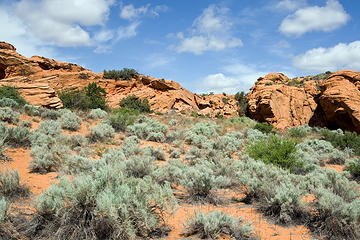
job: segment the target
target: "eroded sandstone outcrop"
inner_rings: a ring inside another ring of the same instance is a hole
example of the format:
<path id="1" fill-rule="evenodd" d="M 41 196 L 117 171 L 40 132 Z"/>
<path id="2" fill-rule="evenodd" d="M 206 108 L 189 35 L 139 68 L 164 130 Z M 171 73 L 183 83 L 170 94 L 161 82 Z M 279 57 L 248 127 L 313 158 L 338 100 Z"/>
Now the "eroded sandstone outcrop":
<path id="1" fill-rule="evenodd" d="M 135 95 L 141 98 L 147 98 L 154 112 L 166 112 L 172 109 L 179 112 L 186 113 L 196 112 L 205 113 L 214 116 L 220 115 L 227 116 L 237 115 L 237 103 L 231 95 L 225 98 L 229 98 L 226 104 L 222 102 L 222 98 L 217 96 L 210 96 L 203 98 L 185 89 L 178 83 L 174 81 L 162 79 L 158 79 L 142 75 L 136 75 L 131 80 L 125 81 L 110 79 L 103 79 L 102 73 L 97 74 L 78 65 L 74 64 L 61 62 L 51 59 L 38 56 L 27 58 L 17 53 L 15 47 L 10 44 L 4 42 L 0 42 L 0 85 L 11 85 L 17 88 L 22 96 L 29 102 L 36 105 L 54 108 L 62 107 L 62 104 L 55 91 L 57 91 L 69 88 L 80 89 L 92 82 L 96 82 L 106 89 L 108 104 L 112 107 L 118 107 L 121 99 L 129 95 Z M 198 104 L 203 101 L 207 102 L 206 106 Z"/>
<path id="2" fill-rule="evenodd" d="M 320 86 L 321 90 L 321 94 L 319 98 L 319 103 L 324 113 L 327 123 L 330 128 L 340 128 L 360 133 L 360 73 L 355 71 L 343 70 L 334 73 L 325 81 Z"/>
<path id="3" fill-rule="evenodd" d="M 282 129 L 294 126 L 298 126 L 309 123 L 309 122 L 313 115 L 317 105 L 312 94 L 317 92 L 315 91 L 310 83 L 307 88 L 303 87 L 289 86 L 285 84 L 290 80 L 285 75 L 278 73 L 270 73 L 264 77 L 260 77 L 253 87 L 251 89 L 248 95 L 248 106 L 249 116 L 255 120 L 272 124 L 276 127 Z"/>

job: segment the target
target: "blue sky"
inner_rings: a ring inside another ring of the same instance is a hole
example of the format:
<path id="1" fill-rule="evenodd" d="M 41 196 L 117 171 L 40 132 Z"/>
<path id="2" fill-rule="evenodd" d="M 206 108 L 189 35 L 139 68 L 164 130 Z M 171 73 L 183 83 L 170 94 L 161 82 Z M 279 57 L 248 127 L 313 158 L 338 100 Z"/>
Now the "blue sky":
<path id="1" fill-rule="evenodd" d="M 140 73 L 160 78 L 175 80 L 191 91 L 200 93 L 209 91 L 233 93 L 244 90 L 248 91 L 257 78 L 271 72 L 281 72 L 291 77 L 300 76 L 344 69 L 360 70 L 360 1 L 356 0 L 219 0 L 215 1 L 203 0 L 194 1 L 186 0 L 31 0 L 0 0 L 0 40 L 14 44 L 18 51 L 25 56 L 40 55 L 58 60 L 76 63 L 98 73 L 106 69 L 121 69 L 125 67 L 135 68 Z"/>

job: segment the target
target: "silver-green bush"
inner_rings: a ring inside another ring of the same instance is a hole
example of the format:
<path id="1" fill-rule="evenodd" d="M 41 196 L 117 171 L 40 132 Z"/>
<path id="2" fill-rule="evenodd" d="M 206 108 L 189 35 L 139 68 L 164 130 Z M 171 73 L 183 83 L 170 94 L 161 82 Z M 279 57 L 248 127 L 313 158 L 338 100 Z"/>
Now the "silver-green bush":
<path id="1" fill-rule="evenodd" d="M 63 129 L 65 129 L 73 131 L 80 129 L 82 122 L 81 118 L 79 117 L 74 113 L 69 110 L 64 112 L 63 112 L 60 118 L 59 119 L 60 124 Z"/>
<path id="2" fill-rule="evenodd" d="M 20 120 L 19 119 L 20 114 L 18 112 L 14 111 L 9 107 L 0 107 L 0 121 L 2 121 L 10 123 L 16 123 Z"/>
<path id="3" fill-rule="evenodd" d="M 114 138 L 115 134 L 115 131 L 111 125 L 105 123 L 101 123 L 91 128 L 90 129 L 89 137 L 91 141 L 95 142 L 98 141 L 103 141 L 108 140 Z"/>
<path id="4" fill-rule="evenodd" d="M 218 211 L 214 211 L 207 214 L 200 212 L 195 212 L 195 216 L 192 218 L 188 218 L 185 224 L 184 224 L 187 230 L 185 234 L 187 236 L 195 235 L 196 234 L 202 239 L 217 239 L 220 234 L 225 234 L 232 239 L 240 240 L 251 239 L 257 239 L 253 235 L 253 227 L 249 224 L 244 225 L 241 217 L 237 219 L 222 212 Z"/>
<path id="5" fill-rule="evenodd" d="M 11 198 L 22 196 L 28 196 L 29 194 L 29 188 L 22 184 L 20 184 L 20 176 L 17 170 L 10 170 L 10 171 L 6 169 L 5 171 L 1 172 L 0 173 L 0 195 L 4 197 Z"/>
<path id="6" fill-rule="evenodd" d="M 135 135 L 140 138 L 143 139 L 150 141 L 161 142 L 165 142 L 166 138 L 166 135 L 168 131 L 168 127 L 154 119 L 143 116 L 140 116 L 135 122 L 134 124 L 127 127 L 127 131 L 132 135 Z"/>
<path id="7" fill-rule="evenodd" d="M 107 117 L 108 116 L 107 112 L 99 108 L 91 110 L 88 116 L 90 117 L 88 118 L 95 119 L 103 119 Z"/>
<path id="8" fill-rule="evenodd" d="M 20 105 L 17 102 L 12 99 L 8 98 L 0 98 L 0 107 L 5 107 L 16 108 Z"/>

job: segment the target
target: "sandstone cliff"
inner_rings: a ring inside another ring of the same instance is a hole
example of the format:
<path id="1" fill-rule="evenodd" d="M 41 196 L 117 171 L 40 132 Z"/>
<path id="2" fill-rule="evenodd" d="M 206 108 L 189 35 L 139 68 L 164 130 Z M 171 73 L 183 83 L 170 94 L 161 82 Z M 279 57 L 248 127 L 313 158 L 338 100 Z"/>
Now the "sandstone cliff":
<path id="1" fill-rule="evenodd" d="M 159 112 L 166 112 L 172 109 L 184 113 L 198 112 L 201 114 L 232 116 L 237 115 L 237 103 L 232 95 L 227 97 L 226 103 L 218 96 L 208 96 L 203 98 L 183 88 L 175 81 L 154 78 L 139 74 L 129 81 L 125 81 L 109 79 L 103 79 L 102 73 L 97 74 L 76 64 L 60 62 L 55 60 L 37 56 L 27 58 L 17 53 L 15 47 L 8 43 L 0 42 L 0 85 L 10 85 L 16 87 L 24 98 L 29 102 L 36 105 L 54 108 L 58 108 L 62 107 L 61 100 L 57 97 L 56 91 L 68 88 L 81 88 L 92 82 L 96 82 L 106 89 L 107 95 L 107 101 L 111 107 L 118 107 L 119 101 L 123 98 L 129 95 L 135 95 L 141 98 L 148 98 L 152 111 Z"/>

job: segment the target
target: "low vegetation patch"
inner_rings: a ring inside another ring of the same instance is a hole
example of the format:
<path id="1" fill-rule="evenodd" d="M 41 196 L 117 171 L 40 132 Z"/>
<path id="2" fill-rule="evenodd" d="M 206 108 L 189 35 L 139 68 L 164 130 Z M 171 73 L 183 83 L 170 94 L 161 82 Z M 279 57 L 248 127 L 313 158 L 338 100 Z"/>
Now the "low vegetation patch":
<path id="1" fill-rule="evenodd" d="M 5 171 L 0 172 L 0 196 L 3 197 L 12 199 L 18 197 L 24 197 L 28 196 L 30 192 L 27 186 L 20 184 L 20 176 L 17 170 L 9 170 L 5 169 Z"/>
<path id="2" fill-rule="evenodd" d="M 24 106 L 26 103 L 25 99 L 22 97 L 20 95 L 18 91 L 15 87 L 7 86 L 4 86 L 0 87 L 0 99 L 4 98 L 11 99 L 17 103 L 19 107 L 20 106 Z"/>
<path id="3" fill-rule="evenodd" d="M 74 109 L 86 110 L 91 109 L 95 109 L 99 108 L 104 110 L 108 108 L 106 101 L 106 93 L 105 89 L 100 86 L 95 82 L 91 82 L 87 86 L 80 90 L 74 89 L 66 89 L 58 93 L 59 97 L 61 100 L 65 108 Z"/>
<path id="4" fill-rule="evenodd" d="M 325 140 L 330 142 L 333 146 L 343 150 L 346 148 L 350 148 L 353 149 L 353 150 L 356 155 L 360 155 L 360 136 L 355 133 L 356 132 L 351 132 L 347 131 L 343 132 L 341 130 L 337 131 L 333 131 L 326 129 L 322 129 L 321 132 Z"/>
<path id="5" fill-rule="evenodd" d="M 296 167 L 301 167 L 301 163 L 297 161 L 296 152 L 296 143 L 291 140 L 285 139 L 279 136 L 273 135 L 268 138 L 269 139 L 264 140 L 260 140 L 251 145 L 247 148 L 247 152 L 250 156 L 256 160 L 260 160 L 267 164 L 273 164 L 282 168 L 287 169 L 294 171 Z"/>
<path id="6" fill-rule="evenodd" d="M 273 127 L 274 126 L 265 122 L 262 123 L 257 123 L 254 127 L 254 129 L 261 131 L 261 132 L 266 134 L 273 133 L 274 133 Z"/>
<path id="7" fill-rule="evenodd" d="M 202 239 L 218 239 L 220 234 L 224 234 L 228 236 L 232 239 L 240 240 L 251 239 L 256 239 L 253 234 L 253 229 L 250 224 L 244 225 L 241 217 L 237 219 L 222 212 L 218 211 L 214 211 L 207 214 L 200 212 L 195 212 L 195 216 L 192 218 L 188 218 L 185 224 L 186 230 L 185 235 L 188 236 L 197 235 Z"/>
<path id="8" fill-rule="evenodd" d="M 127 107 L 123 107 L 119 109 L 114 109 L 109 119 L 111 126 L 117 131 L 122 131 L 126 130 L 127 126 L 134 124 L 135 120 L 136 120 L 140 113 L 139 111 L 132 108 Z"/>
<path id="9" fill-rule="evenodd" d="M 124 98 L 120 101 L 120 105 L 122 108 L 125 107 L 132 109 L 136 110 L 134 111 L 138 111 L 141 113 L 147 113 L 151 112 L 150 110 L 150 106 L 148 101 L 146 98 L 142 99 L 139 98 L 134 95 L 131 95 Z"/>
<path id="10" fill-rule="evenodd" d="M 131 80 L 131 78 L 138 74 L 136 70 L 134 69 L 124 68 L 121 70 L 104 70 L 103 74 L 103 78 L 107 79 L 111 79 L 120 80 L 118 79 L 127 80 Z"/>

